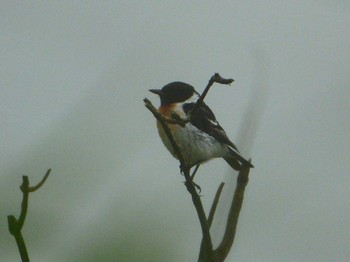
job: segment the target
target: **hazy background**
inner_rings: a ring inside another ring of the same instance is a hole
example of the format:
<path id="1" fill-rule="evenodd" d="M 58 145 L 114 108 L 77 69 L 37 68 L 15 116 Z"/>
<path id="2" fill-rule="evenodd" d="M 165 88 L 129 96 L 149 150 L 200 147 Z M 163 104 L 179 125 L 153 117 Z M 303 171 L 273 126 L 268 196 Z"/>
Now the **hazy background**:
<path id="1" fill-rule="evenodd" d="M 148 96 L 157 107 L 160 101 L 147 90 L 160 87 L 171 81 L 180 80 L 192 84 L 201 92 L 214 72 L 237 80 L 231 87 L 214 85 L 206 99 L 224 128 L 246 156 L 251 156 L 256 169 L 252 170 L 240 219 L 234 247 L 227 261 L 347 261 L 350 256 L 350 163 L 349 159 L 350 137 L 350 29 L 350 3 L 346 1 L 321 1 L 204 1 L 193 3 L 186 1 L 67 1 L 2 1 L 0 5 L 0 154 L 0 261 L 19 261 L 19 256 L 14 239 L 7 231 L 7 214 L 19 215 L 21 199 L 19 188 L 23 174 L 29 175 L 31 184 L 37 183 L 49 167 L 53 171 L 44 187 L 30 196 L 29 211 L 23 232 L 32 261 L 196 261 L 200 246 L 201 232 L 196 213 L 179 173 L 178 164 L 167 152 L 157 135 L 154 119 L 141 100 Z M 202 188 L 202 199 L 207 210 L 221 181 L 228 182 L 212 232 L 215 245 L 220 241 L 225 212 L 233 191 L 236 174 L 232 174 L 224 161 L 216 160 L 201 167 L 196 179 Z"/>

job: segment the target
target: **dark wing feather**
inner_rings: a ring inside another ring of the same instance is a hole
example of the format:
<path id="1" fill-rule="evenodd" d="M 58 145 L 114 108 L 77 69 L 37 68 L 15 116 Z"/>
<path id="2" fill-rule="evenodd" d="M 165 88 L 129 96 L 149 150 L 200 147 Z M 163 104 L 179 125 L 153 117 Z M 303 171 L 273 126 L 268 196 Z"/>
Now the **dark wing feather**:
<path id="1" fill-rule="evenodd" d="M 204 103 L 196 110 L 196 111 L 192 117 L 191 118 L 191 124 L 206 133 L 213 137 L 219 141 L 228 145 L 238 152 L 238 150 L 236 146 L 230 141 L 225 132 L 216 119 L 214 114 L 208 106 Z M 187 103 L 189 104 L 184 104 L 184 110 L 186 114 L 188 112 L 194 107 L 195 103 Z"/>

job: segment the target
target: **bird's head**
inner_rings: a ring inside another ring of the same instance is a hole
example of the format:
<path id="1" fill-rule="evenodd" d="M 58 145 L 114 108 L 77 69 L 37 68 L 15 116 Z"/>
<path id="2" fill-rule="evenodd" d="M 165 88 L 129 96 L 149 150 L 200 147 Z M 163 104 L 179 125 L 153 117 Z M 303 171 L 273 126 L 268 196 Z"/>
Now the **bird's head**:
<path id="1" fill-rule="evenodd" d="M 162 106 L 175 103 L 181 103 L 187 101 L 192 100 L 192 98 L 198 99 L 198 94 L 192 86 L 188 84 L 181 82 L 173 82 L 166 85 L 161 89 L 150 89 L 149 91 L 160 96 L 161 104 Z"/>

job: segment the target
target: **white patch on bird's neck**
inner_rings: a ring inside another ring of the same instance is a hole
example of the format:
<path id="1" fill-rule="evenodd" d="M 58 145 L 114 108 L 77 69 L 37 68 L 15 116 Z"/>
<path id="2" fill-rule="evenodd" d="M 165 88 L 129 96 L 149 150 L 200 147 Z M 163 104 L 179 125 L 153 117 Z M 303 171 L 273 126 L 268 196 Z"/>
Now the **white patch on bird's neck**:
<path id="1" fill-rule="evenodd" d="M 172 108 L 172 112 L 176 113 L 182 120 L 187 120 L 188 118 L 188 117 L 185 113 L 183 109 L 183 105 L 186 104 L 192 103 L 196 103 L 199 98 L 198 94 L 197 93 L 193 93 L 193 95 L 189 98 L 183 102 L 180 102 L 176 103 L 174 107 Z"/>
<path id="2" fill-rule="evenodd" d="M 189 98 L 183 102 L 182 103 L 182 104 L 191 103 L 196 103 L 199 98 L 199 95 L 197 93 L 193 93 L 193 95 Z"/>

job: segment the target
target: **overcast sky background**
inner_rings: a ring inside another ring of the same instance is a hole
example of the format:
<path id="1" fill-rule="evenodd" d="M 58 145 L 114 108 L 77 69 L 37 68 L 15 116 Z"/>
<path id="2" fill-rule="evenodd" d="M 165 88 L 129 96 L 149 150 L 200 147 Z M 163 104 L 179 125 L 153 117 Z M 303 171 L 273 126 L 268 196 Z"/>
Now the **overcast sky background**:
<path id="1" fill-rule="evenodd" d="M 211 75 L 216 72 L 236 80 L 231 87 L 214 85 L 206 99 L 228 134 L 247 157 L 252 157 L 255 168 L 251 173 L 234 246 L 227 261 L 347 261 L 350 256 L 350 163 L 349 159 L 350 137 L 350 43 L 350 3 L 346 1 L 202 1 L 197 3 L 186 1 L 59 1 L 40 2 L 4 1 L 0 4 L 0 146 L 0 261 L 19 261 L 15 239 L 7 231 L 7 214 L 19 215 L 21 199 L 19 188 L 23 174 L 28 175 L 32 184 L 37 183 L 49 167 L 53 171 L 43 188 L 30 196 L 29 211 L 23 232 L 32 261 L 196 261 L 200 245 L 201 231 L 191 199 L 183 184 L 184 178 L 179 175 L 178 164 L 168 153 L 158 137 L 153 116 L 144 106 L 142 99 L 148 96 L 157 107 L 160 101 L 147 90 L 161 87 L 169 82 L 180 80 L 194 85 L 198 91 L 202 91 Z M 196 179 L 202 188 L 202 199 L 207 211 L 220 182 L 225 181 L 224 195 L 212 230 L 214 245 L 220 241 L 227 206 L 233 191 L 236 177 L 223 160 L 215 160 L 201 167 Z"/>

